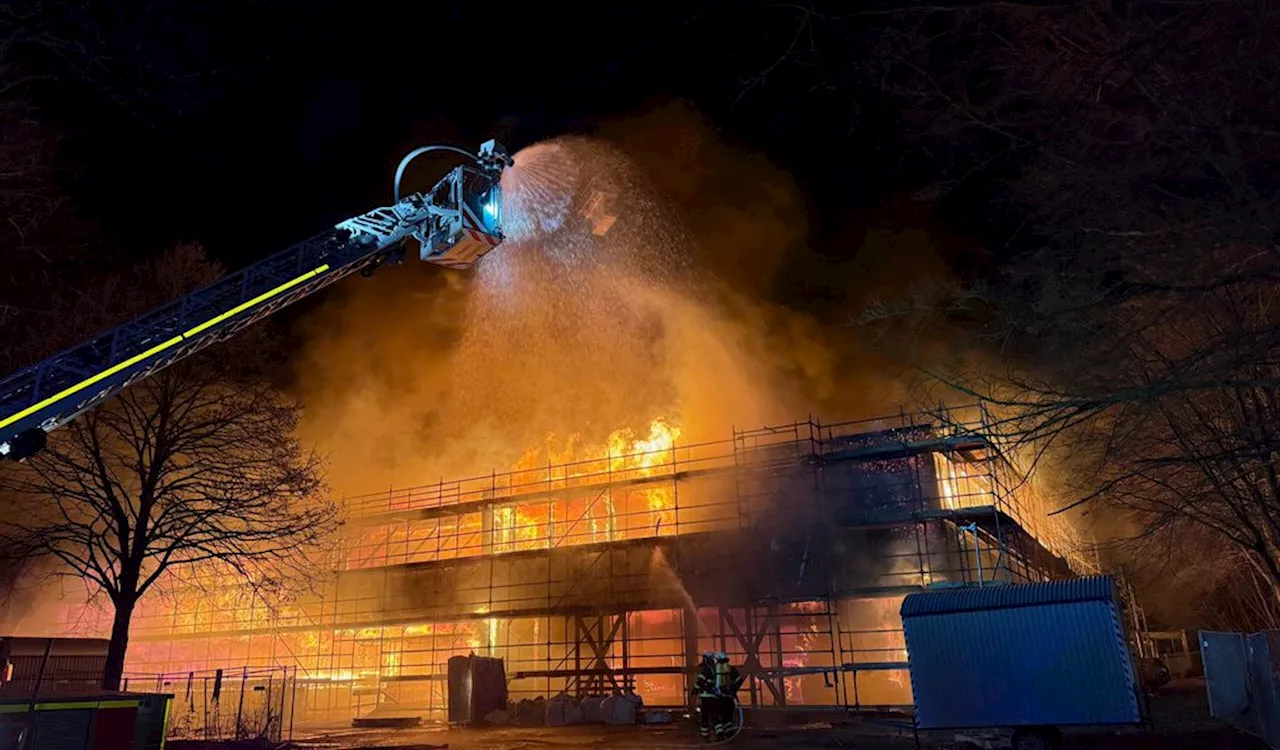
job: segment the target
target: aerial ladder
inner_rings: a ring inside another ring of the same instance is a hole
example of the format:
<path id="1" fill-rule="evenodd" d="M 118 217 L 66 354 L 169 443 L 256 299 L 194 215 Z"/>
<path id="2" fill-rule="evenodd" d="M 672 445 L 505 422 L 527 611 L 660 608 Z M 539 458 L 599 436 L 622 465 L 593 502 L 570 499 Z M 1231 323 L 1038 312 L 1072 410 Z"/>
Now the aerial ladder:
<path id="1" fill-rule="evenodd" d="M 289 305 L 357 272 L 367 276 L 381 266 L 403 262 L 406 239 L 418 240 L 420 260 L 453 269 L 468 269 L 503 241 L 501 173 L 514 163 L 500 143 L 490 140 L 473 153 L 451 146 L 426 146 L 408 153 L 398 166 L 393 187 L 393 204 L 341 221 L 332 228 L 117 327 L 0 379 L 0 456 L 13 460 L 25 460 L 45 448 L 48 433 L 135 383 L 149 377 Z M 430 191 L 400 196 L 400 183 L 409 161 L 425 152 L 444 150 L 464 155 L 468 161 L 451 169 Z"/>

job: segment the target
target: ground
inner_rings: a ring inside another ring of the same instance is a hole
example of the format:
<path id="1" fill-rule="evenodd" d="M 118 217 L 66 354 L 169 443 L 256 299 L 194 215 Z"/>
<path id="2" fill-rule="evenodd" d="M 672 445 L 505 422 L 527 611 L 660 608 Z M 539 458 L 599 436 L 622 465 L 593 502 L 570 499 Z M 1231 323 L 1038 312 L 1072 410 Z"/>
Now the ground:
<path id="1" fill-rule="evenodd" d="M 650 728 L 592 727 L 459 729 L 425 728 L 408 730 L 334 729 L 295 733 L 298 750 L 439 750 L 447 746 L 451 750 L 684 750 L 701 746 L 689 725 Z M 1066 750 L 1267 750 L 1262 742 L 1212 720 L 1208 715 L 1202 682 L 1169 686 L 1152 699 L 1152 729 L 1103 732 L 1075 731 L 1066 734 Z M 726 747 L 741 750 L 785 749 L 790 750 L 913 750 L 917 747 L 931 750 L 956 747 L 952 733 L 921 733 L 918 741 L 909 729 L 895 727 L 893 721 L 836 719 L 821 717 L 825 720 L 786 726 L 752 726 Z M 196 750 L 191 743 L 169 743 L 170 750 Z"/>

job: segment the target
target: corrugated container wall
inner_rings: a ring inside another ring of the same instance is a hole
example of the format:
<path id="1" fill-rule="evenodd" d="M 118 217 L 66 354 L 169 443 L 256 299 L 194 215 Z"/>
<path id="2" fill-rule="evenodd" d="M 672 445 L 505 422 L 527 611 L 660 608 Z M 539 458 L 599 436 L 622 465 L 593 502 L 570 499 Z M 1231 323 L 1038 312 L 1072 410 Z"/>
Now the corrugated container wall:
<path id="1" fill-rule="evenodd" d="M 918 724 L 924 729 L 993 727 L 1113 725 L 1140 723 L 1142 717 L 1135 674 L 1111 581 L 1107 576 L 1046 583 L 921 592 L 906 597 L 901 608 Z"/>

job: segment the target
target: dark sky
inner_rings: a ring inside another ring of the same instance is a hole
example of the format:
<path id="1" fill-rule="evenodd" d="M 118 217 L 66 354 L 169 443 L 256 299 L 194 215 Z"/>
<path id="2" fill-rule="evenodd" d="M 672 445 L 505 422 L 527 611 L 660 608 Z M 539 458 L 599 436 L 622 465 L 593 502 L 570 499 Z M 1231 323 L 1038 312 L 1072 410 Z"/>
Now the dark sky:
<path id="1" fill-rule="evenodd" d="M 637 113 L 656 100 L 685 97 L 723 129 L 725 137 L 767 154 L 798 176 L 818 215 L 868 199 L 876 181 L 858 173 L 847 125 L 815 112 L 812 93 L 786 83 L 788 64 L 772 69 L 764 85 L 751 84 L 795 42 L 800 15 L 770 4 L 703 10 L 698 3 L 616 3 L 585 11 L 545 10 L 546 4 L 523 4 L 511 10 L 476 4 L 312 2 L 302 6 L 246 0 L 122 3 L 117 10 L 94 12 L 109 59 L 122 74 L 62 85 L 42 100 L 43 112 L 67 135 L 63 156 L 77 169 L 71 193 L 105 236 L 130 254 L 152 252 L 178 240 L 198 240 L 233 267 L 303 238 L 336 220 L 388 201 L 391 171 L 402 153 L 421 143 L 447 141 L 470 147 L 495 134 L 513 149 L 559 133 L 587 130 L 600 119 Z"/>

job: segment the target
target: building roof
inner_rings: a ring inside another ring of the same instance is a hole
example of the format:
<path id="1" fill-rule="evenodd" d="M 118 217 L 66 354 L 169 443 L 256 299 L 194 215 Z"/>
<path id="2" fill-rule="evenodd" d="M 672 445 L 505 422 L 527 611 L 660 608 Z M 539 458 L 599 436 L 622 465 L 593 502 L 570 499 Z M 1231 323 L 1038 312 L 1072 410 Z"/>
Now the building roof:
<path id="1" fill-rule="evenodd" d="M 900 612 L 903 618 L 973 611 L 1021 607 L 1051 603 L 1108 600 L 1114 596 L 1113 581 L 1108 575 L 1087 577 L 1031 584 L 1001 585 L 932 590 L 910 595 L 904 599 Z"/>
<path id="2" fill-rule="evenodd" d="M 54 637 L 50 657 L 81 656 L 106 656 L 110 640 L 97 638 L 78 638 Z M 10 636 L 0 636 L 0 653 L 4 653 L 7 647 L 9 656 L 41 657 L 50 638 L 44 637 Z"/>
<path id="3" fill-rule="evenodd" d="M 158 697 L 173 698 L 171 694 L 149 693 L 142 693 L 68 688 L 41 690 L 36 699 L 37 707 L 55 704 L 108 702 L 113 703 L 151 699 Z M 28 706 L 32 700 L 30 695 L 0 697 L 0 707 Z M 11 713 L 11 709 L 7 711 L 0 709 L 0 713 Z"/>

